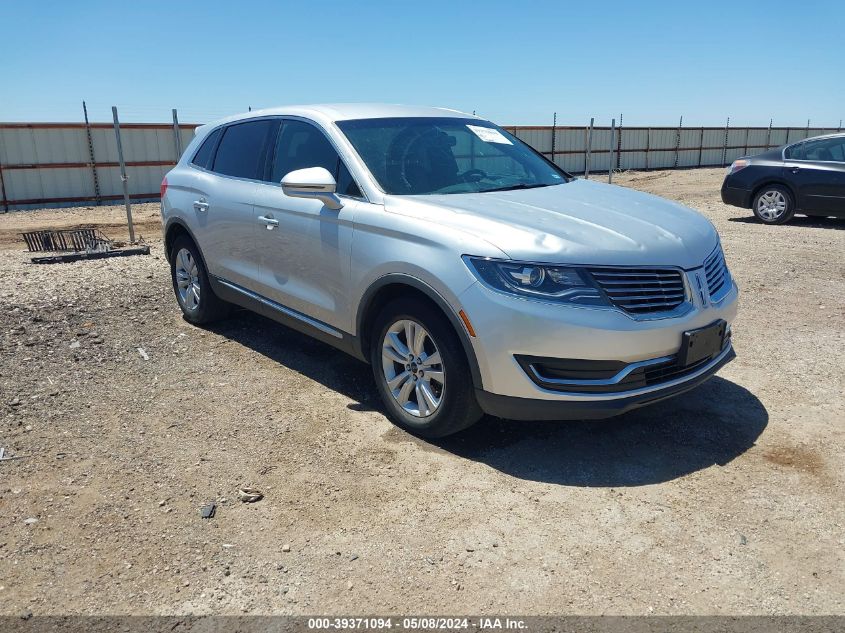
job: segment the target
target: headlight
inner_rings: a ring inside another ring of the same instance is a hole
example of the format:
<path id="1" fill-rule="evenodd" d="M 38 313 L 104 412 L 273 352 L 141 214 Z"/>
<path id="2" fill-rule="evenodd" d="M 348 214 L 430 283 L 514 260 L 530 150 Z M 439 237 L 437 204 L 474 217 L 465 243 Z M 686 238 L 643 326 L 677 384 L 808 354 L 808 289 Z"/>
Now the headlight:
<path id="1" fill-rule="evenodd" d="M 745 159 L 737 159 L 732 163 L 728 169 L 728 175 L 734 174 L 748 166 L 749 166 L 750 162 Z"/>
<path id="2" fill-rule="evenodd" d="M 495 290 L 514 295 L 570 304 L 593 306 L 605 306 L 610 305 L 586 272 L 579 268 L 553 265 L 496 260 L 479 257 L 463 256 L 465 263 L 478 279 Z"/>

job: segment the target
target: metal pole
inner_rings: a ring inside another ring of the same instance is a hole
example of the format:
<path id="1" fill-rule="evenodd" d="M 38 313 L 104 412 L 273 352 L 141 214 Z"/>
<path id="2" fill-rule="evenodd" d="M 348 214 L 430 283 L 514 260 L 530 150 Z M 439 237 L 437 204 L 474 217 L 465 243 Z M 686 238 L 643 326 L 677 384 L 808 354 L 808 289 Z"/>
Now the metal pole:
<path id="1" fill-rule="evenodd" d="M 646 146 L 645 151 L 645 169 L 648 170 L 649 168 L 649 158 L 650 142 L 650 138 L 651 128 L 647 128 Z"/>
<path id="2" fill-rule="evenodd" d="M 748 154 L 748 147 L 750 132 L 750 127 L 746 127 L 745 143 L 744 150 L 744 155 L 747 156 Z"/>
<path id="3" fill-rule="evenodd" d="M 808 119 L 805 134 L 805 138 L 809 137 L 810 119 Z"/>
<path id="4" fill-rule="evenodd" d="M 555 144 L 556 130 L 556 111 L 553 115 L 553 124 L 551 130 L 551 158 L 552 162 L 555 162 L 555 150 L 556 142 Z"/>
<path id="5" fill-rule="evenodd" d="M 837 132 L 841 132 L 842 126 L 842 119 L 840 119 L 838 129 L 837 127 Z"/>
<path id="6" fill-rule="evenodd" d="M 0 192 L 2 195 L 3 212 L 6 213 L 9 211 L 9 203 L 7 197 L 4 178 L 3 174 L 2 163 L 0 163 Z M 3 145 L 2 140 L 2 135 L 0 135 L 0 155 L 4 154 L 3 153 L 2 148 Z"/>
<path id="7" fill-rule="evenodd" d="M 727 117 L 724 139 L 723 154 L 722 163 L 723 167 L 726 163 L 726 157 L 727 147 L 729 128 L 729 117 Z"/>
<path id="8" fill-rule="evenodd" d="M 591 149 L 593 132 L 594 122 L 594 117 L 591 117 L 590 123 L 587 132 L 585 155 L 585 179 L 589 179 L 589 176 L 591 164 Z"/>
<path id="9" fill-rule="evenodd" d="M 121 170 L 121 178 L 128 225 L 129 239 L 131 244 L 135 244 L 135 239 L 133 222 L 128 187 L 128 181 L 122 146 L 117 108 L 112 106 L 113 119 L 119 162 Z"/>
<path id="10" fill-rule="evenodd" d="M 612 121 L 610 133 L 610 158 L 608 174 L 608 184 L 612 183 L 613 164 L 614 158 L 614 144 L 615 126 L 616 122 L 615 117 Z"/>
<path id="11" fill-rule="evenodd" d="M 679 160 L 679 150 L 680 146 L 681 132 L 683 120 L 683 116 L 681 116 L 680 119 L 676 134 L 676 144 L 675 151 L 673 168 L 677 169 Z"/>
<path id="12" fill-rule="evenodd" d="M 768 128 L 766 140 L 766 150 L 770 149 L 771 134 L 772 130 L 773 118 L 770 118 L 770 122 Z"/>
<path id="13" fill-rule="evenodd" d="M 82 101 L 86 131 L 89 151 L 90 165 L 92 172 L 96 202 L 97 206 L 101 205 L 101 195 L 96 164 L 91 130 L 87 110 L 87 106 L 85 101 Z"/>
<path id="14" fill-rule="evenodd" d="M 622 113 L 620 113 L 617 142 L 616 168 L 621 170 L 621 161 L 622 139 Z"/>
<path id="15" fill-rule="evenodd" d="M 704 142 L 703 144 L 704 134 L 704 126 L 702 126 L 700 130 L 699 148 L 698 157 L 698 167 L 702 167 L 702 158 L 703 150 Z"/>
<path id="16" fill-rule="evenodd" d="M 177 112 L 177 109 L 172 109 L 173 127 L 175 145 L 176 153 L 176 162 L 178 162 L 182 154 L 182 148 L 180 131 Z"/>
<path id="17" fill-rule="evenodd" d="M 5 183 L 2 168 L 2 164 L 0 164 L 0 191 L 2 191 L 2 200 L 4 212 L 5 213 L 9 212 L 8 202 L 6 194 Z"/>

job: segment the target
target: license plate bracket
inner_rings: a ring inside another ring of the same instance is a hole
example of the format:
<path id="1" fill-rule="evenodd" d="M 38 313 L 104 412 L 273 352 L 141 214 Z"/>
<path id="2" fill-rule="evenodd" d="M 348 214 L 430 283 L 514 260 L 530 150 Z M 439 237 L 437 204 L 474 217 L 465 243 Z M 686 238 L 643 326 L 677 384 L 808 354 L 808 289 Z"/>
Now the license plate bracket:
<path id="1" fill-rule="evenodd" d="M 682 336 L 682 342 L 678 357 L 680 367 L 687 367 L 702 360 L 715 357 L 722 349 L 727 327 L 726 321 L 719 320 L 707 326 L 684 332 Z"/>

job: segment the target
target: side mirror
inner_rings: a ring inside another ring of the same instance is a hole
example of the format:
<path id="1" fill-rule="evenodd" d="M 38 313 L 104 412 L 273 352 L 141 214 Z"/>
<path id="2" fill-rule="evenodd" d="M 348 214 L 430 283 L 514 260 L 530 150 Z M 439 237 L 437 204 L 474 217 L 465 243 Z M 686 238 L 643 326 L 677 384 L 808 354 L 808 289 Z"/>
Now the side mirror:
<path id="1" fill-rule="evenodd" d="M 336 210 L 342 208 L 343 203 L 336 193 L 336 181 L 329 171 L 322 167 L 313 167 L 293 171 L 284 176 L 281 182 L 282 189 L 285 195 L 292 197 L 315 199 L 322 201 L 326 207 Z"/>

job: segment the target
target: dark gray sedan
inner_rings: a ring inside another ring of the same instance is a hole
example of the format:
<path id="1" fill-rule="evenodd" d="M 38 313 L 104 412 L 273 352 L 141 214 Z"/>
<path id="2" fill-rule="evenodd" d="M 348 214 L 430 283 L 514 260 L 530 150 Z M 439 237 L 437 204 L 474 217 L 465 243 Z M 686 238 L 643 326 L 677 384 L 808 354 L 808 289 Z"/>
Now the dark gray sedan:
<path id="1" fill-rule="evenodd" d="M 782 224 L 790 220 L 796 212 L 807 215 L 845 217 L 845 133 L 810 138 L 750 157 L 739 158 L 732 163 L 725 178 L 721 191 L 722 200 L 727 204 L 744 208 L 751 208 L 758 219 L 767 224 Z"/>

